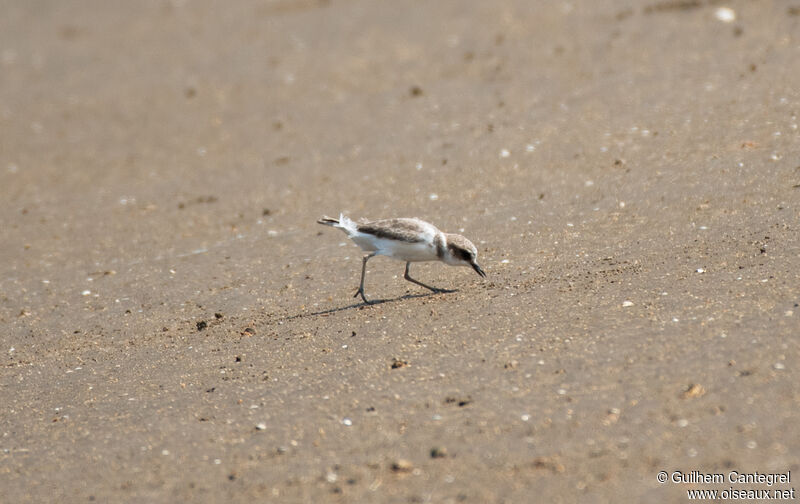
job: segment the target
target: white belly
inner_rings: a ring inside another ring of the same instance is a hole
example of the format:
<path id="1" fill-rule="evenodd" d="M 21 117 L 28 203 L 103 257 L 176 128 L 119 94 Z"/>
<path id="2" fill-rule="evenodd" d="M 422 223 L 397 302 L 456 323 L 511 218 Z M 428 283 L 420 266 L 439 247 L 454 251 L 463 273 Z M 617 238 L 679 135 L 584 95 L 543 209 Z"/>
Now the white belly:
<path id="1" fill-rule="evenodd" d="M 350 238 L 365 251 L 374 251 L 379 255 L 383 255 L 405 261 L 410 262 L 433 261 L 438 260 L 435 247 L 425 241 L 412 243 L 374 237 L 374 236 L 360 233 Z"/>

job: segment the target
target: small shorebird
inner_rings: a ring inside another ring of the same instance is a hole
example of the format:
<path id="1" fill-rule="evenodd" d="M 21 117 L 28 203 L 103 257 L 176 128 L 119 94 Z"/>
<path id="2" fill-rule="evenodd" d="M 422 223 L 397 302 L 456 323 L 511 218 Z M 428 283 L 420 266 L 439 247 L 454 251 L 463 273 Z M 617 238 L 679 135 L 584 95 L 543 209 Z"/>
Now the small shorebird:
<path id="1" fill-rule="evenodd" d="M 429 286 L 410 277 L 409 270 L 411 262 L 440 261 L 453 266 L 467 266 L 473 268 L 480 276 L 485 277 L 485 273 L 476 261 L 477 249 L 472 243 L 461 235 L 444 233 L 431 224 L 416 218 L 401 218 L 355 222 L 341 214 L 338 220 L 325 216 L 316 222 L 343 230 L 353 242 L 368 253 L 363 258 L 360 286 L 354 297 L 361 296 L 365 303 L 372 304 L 365 295 L 364 288 L 367 260 L 376 255 L 382 255 L 407 262 L 404 277 L 408 281 L 426 288 L 436 293 L 454 291 Z"/>

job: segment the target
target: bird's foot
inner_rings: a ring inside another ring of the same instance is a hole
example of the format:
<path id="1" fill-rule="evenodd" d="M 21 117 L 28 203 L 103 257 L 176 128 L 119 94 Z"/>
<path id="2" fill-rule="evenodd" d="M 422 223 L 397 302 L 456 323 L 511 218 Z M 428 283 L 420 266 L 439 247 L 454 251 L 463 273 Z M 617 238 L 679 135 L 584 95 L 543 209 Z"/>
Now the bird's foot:
<path id="1" fill-rule="evenodd" d="M 359 288 L 353 297 L 355 298 L 359 296 L 360 295 L 365 303 L 368 304 L 373 304 L 374 302 L 375 301 L 368 300 L 365 295 L 363 288 Z"/>

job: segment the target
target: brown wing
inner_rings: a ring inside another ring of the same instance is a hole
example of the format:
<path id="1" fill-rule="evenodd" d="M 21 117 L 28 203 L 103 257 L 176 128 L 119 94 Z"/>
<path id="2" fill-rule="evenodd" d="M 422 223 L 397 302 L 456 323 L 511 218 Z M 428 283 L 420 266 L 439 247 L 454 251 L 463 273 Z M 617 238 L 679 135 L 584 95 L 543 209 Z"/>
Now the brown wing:
<path id="1" fill-rule="evenodd" d="M 379 238 L 391 239 L 411 243 L 415 243 L 424 241 L 424 233 L 428 230 L 421 225 L 415 220 L 411 219 L 399 218 L 397 219 L 387 219 L 358 224 L 358 231 L 375 236 Z"/>

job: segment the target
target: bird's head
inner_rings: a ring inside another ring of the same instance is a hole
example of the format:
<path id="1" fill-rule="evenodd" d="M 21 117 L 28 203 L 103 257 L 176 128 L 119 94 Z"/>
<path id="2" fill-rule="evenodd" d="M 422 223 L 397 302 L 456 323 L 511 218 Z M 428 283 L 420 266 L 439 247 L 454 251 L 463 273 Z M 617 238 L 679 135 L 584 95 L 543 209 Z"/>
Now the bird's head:
<path id="1" fill-rule="evenodd" d="M 446 252 L 443 259 L 445 263 L 455 266 L 464 266 L 471 267 L 481 276 L 485 278 L 486 274 L 477 262 L 477 249 L 469 240 L 460 235 L 454 234 L 446 234 Z"/>

